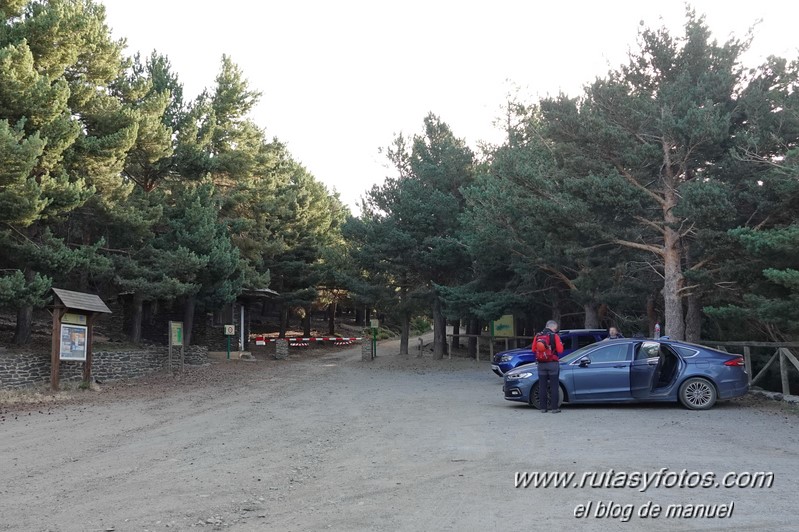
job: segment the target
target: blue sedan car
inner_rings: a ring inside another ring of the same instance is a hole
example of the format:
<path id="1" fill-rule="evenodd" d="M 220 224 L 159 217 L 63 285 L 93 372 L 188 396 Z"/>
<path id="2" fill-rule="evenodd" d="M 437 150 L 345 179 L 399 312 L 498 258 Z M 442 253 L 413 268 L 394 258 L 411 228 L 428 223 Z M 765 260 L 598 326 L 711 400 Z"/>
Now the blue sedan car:
<path id="1" fill-rule="evenodd" d="M 644 401 L 679 402 L 689 409 L 702 410 L 711 408 L 717 400 L 731 399 L 746 394 L 749 389 L 748 378 L 743 357 L 689 343 L 664 339 L 622 339 L 604 341 L 582 348 L 560 359 L 560 392 L 559 403 L 626 403 Z M 505 400 L 523 402 L 538 408 L 538 373 L 536 364 L 526 364 L 505 374 L 503 388 Z"/>
<path id="2" fill-rule="evenodd" d="M 493 356 L 491 367 L 493 372 L 501 377 L 509 371 L 524 364 L 535 362 L 535 355 L 532 351 L 531 344 L 526 347 L 513 349 L 497 353 Z M 608 336 L 607 330 L 603 329 L 571 329 L 558 331 L 558 333 L 564 346 L 564 352 L 561 354 L 564 356 L 578 349 L 602 340 Z"/>

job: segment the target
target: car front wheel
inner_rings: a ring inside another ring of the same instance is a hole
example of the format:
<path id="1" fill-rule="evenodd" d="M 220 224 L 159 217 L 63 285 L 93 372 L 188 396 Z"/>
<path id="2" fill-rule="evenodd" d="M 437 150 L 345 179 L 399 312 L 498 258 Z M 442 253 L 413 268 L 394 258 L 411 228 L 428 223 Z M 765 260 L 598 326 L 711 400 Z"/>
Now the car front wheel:
<path id="1" fill-rule="evenodd" d="M 712 383 L 705 379 L 696 377 L 688 379 L 680 386 L 679 393 L 679 400 L 685 407 L 694 410 L 705 410 L 710 408 L 715 404 L 717 397 L 716 389 Z"/>
<path id="2" fill-rule="evenodd" d="M 537 409 L 539 408 L 539 384 L 540 383 L 536 382 L 531 389 L 530 400 L 529 405 Z M 558 409 L 562 405 L 564 398 L 564 392 L 562 386 L 558 385 Z M 547 403 L 550 404 L 550 408 L 552 408 L 550 402 Z"/>

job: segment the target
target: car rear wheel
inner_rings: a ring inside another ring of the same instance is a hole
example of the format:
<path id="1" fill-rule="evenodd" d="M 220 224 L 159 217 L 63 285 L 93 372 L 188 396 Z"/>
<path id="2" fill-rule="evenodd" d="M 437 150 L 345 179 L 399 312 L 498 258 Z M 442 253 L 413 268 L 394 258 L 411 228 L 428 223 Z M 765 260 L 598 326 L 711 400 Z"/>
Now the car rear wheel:
<path id="1" fill-rule="evenodd" d="M 537 409 L 539 408 L 539 384 L 540 383 L 536 382 L 531 389 L 530 400 L 529 405 Z M 564 392 L 563 388 L 559 384 L 558 389 L 558 407 L 559 409 L 564 400 Z M 552 408 L 551 403 L 547 402 L 550 404 L 550 408 Z"/>
<path id="2" fill-rule="evenodd" d="M 715 404 L 717 397 L 716 389 L 712 383 L 703 378 L 694 377 L 687 380 L 680 386 L 679 393 L 679 400 L 685 407 L 694 410 L 705 410 L 710 408 Z"/>

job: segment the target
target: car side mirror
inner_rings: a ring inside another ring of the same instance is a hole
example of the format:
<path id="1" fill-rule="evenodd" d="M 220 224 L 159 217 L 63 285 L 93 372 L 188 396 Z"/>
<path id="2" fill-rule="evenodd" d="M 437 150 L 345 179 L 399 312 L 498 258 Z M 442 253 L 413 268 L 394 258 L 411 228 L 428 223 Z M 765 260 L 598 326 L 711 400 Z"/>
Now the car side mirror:
<path id="1" fill-rule="evenodd" d="M 579 367 L 586 367 L 590 365 L 592 363 L 591 362 L 590 358 L 586 358 L 588 357 L 581 359 L 579 363 Z"/>

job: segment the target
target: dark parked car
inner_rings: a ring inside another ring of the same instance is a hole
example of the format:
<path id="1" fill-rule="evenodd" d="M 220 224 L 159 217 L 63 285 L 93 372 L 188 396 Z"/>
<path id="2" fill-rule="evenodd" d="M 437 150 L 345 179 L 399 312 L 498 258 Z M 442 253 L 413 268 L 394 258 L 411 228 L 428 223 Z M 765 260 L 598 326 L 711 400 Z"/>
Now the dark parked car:
<path id="1" fill-rule="evenodd" d="M 509 350 L 495 354 L 492 360 L 491 368 L 497 375 L 501 377 L 509 371 L 524 364 L 535 362 L 535 355 L 532 351 L 531 344 L 526 347 Z M 585 346 L 590 345 L 608 337 L 608 332 L 604 329 L 571 329 L 567 330 L 563 330 L 558 333 L 564 346 L 563 356 Z"/>
<path id="2" fill-rule="evenodd" d="M 560 402 L 576 403 L 625 403 L 643 401 L 678 401 L 690 409 L 702 410 L 711 408 L 716 401 L 745 395 L 749 389 L 748 378 L 743 357 L 698 345 L 661 338 L 657 340 L 645 339 L 631 339 L 609 340 L 594 344 L 574 352 L 560 359 Z M 527 364 L 505 374 L 503 389 L 506 400 L 523 402 L 538 407 L 538 379 L 537 364 Z"/>

